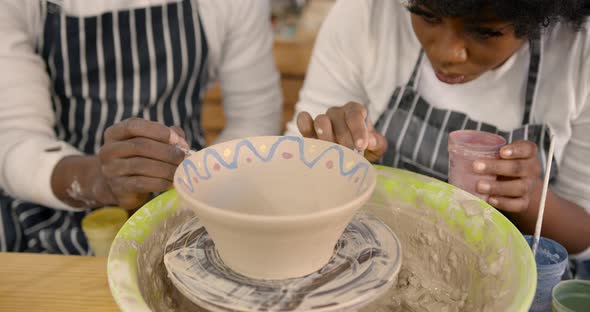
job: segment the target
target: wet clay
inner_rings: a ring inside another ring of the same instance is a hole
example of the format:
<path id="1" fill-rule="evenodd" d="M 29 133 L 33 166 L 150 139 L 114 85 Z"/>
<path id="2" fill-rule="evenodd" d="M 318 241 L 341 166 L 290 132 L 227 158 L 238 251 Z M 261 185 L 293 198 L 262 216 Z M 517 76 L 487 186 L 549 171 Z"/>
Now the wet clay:
<path id="1" fill-rule="evenodd" d="M 195 218 L 175 229 L 168 241 L 164 260 L 170 279 L 180 292 L 192 301 L 206 308 L 212 306 L 223 307 L 222 311 L 319 311 L 317 307 L 329 307 L 329 312 L 337 312 L 361 306 L 378 298 L 392 287 L 397 279 L 402 260 L 401 245 L 388 226 L 373 216 L 361 212 L 352 221 L 342 235 L 334 250 L 334 255 L 328 264 L 318 271 L 300 278 L 281 280 L 253 280 L 229 270 L 220 258 L 213 243 L 199 219 Z"/>
<path id="2" fill-rule="evenodd" d="M 499 307 L 495 304 L 502 300 L 502 281 L 499 276 L 505 264 L 506 249 L 491 251 L 495 253 L 497 260 L 488 264 L 448 228 L 431 209 L 422 209 L 419 198 L 416 207 L 402 207 L 397 203 L 368 204 L 364 210 L 379 217 L 395 232 L 402 244 L 403 262 L 396 286 L 378 300 L 366 307 L 363 311 L 393 312 L 418 311 L 442 311 L 446 312 L 465 311 L 494 311 Z M 482 208 L 478 202 L 461 192 L 457 192 L 452 209 L 462 209 L 468 218 L 483 220 L 483 227 L 491 225 L 491 208 Z M 473 285 L 475 280 L 480 281 L 480 286 Z"/>
<path id="3" fill-rule="evenodd" d="M 138 248 L 138 280 L 141 292 L 151 310 L 164 312 L 181 311 L 193 311 L 197 312 L 206 311 L 193 303 L 180 293 L 175 287 L 169 279 L 164 262 L 164 251 L 168 238 L 176 227 L 193 217 L 193 213 L 179 208 L 177 212 L 155 227 Z"/>
<path id="4" fill-rule="evenodd" d="M 383 204 L 370 204 L 363 209 L 367 212 L 374 214 L 392 228 L 402 243 L 403 263 L 396 285 L 379 299 L 365 307 L 360 311 L 394 311 L 494 311 L 502 294 L 498 292 L 501 284 L 497 276 L 503 266 L 503 256 L 498 257 L 498 262 L 487 265 L 460 238 L 453 235 L 446 225 L 438 221 L 436 216 L 427 210 L 403 209 L 397 204 L 383 210 Z M 163 261 L 164 247 L 172 229 L 190 219 L 193 213 L 179 208 L 178 212 L 154 229 L 138 249 L 138 276 L 142 294 L 153 311 L 205 311 L 186 299 L 169 281 Z M 489 213 L 468 200 L 458 200 L 456 209 L 463 209 L 468 216 L 485 216 Z M 486 285 L 484 289 L 478 289 L 472 284 L 475 279 Z"/>
<path id="5" fill-rule="evenodd" d="M 480 310 L 482 307 L 475 307 L 468 299 L 469 286 L 472 278 L 471 273 L 463 269 L 475 265 L 479 262 L 477 257 L 472 250 L 446 231 L 440 225 L 400 212 L 385 222 L 394 228 L 402 244 L 403 256 L 402 268 L 398 277 L 397 285 L 381 298 L 364 309 L 364 311 L 381 311 L 385 312 L 408 311 L 471 311 Z"/>

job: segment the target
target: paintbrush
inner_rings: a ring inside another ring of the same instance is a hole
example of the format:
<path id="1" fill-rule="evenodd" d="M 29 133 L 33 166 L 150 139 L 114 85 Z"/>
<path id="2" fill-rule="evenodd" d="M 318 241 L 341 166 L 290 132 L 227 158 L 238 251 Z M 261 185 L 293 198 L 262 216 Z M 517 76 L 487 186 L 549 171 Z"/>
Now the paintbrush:
<path id="1" fill-rule="evenodd" d="M 542 225 L 543 218 L 545 207 L 546 199 L 550 177 L 550 175 L 553 159 L 555 139 L 554 135 L 551 135 L 550 144 L 547 161 L 542 192 L 539 207 L 538 213 L 534 235 L 533 239 L 532 252 L 536 257 L 536 253 L 538 246 Z"/>
<path id="2" fill-rule="evenodd" d="M 176 149 L 177 148 L 183 152 L 184 152 L 187 157 L 193 155 L 191 154 L 196 153 L 196 151 L 186 148 L 183 147 L 179 145 L 176 145 Z"/>
<path id="3" fill-rule="evenodd" d="M 366 136 L 367 140 L 369 140 L 369 135 L 368 121 L 368 113 L 367 111 L 367 116 L 364 121 L 365 125 Z M 357 153 L 362 156 L 365 154 L 366 148 L 361 150 L 360 150 L 356 147 L 356 143 L 355 141 L 355 146 L 354 151 Z M 367 142 L 366 141 L 368 147 L 368 141 Z"/>

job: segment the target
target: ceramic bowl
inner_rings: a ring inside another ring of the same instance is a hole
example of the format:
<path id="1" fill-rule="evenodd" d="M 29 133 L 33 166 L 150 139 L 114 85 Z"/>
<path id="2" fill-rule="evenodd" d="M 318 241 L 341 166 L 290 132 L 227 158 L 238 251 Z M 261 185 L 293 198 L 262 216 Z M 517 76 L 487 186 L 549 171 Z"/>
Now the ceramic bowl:
<path id="1" fill-rule="evenodd" d="M 376 184 L 376 171 L 364 157 L 345 147 L 324 141 L 294 137 L 255 137 L 222 143 L 194 153 L 183 162 L 176 171 L 174 184 L 183 203 L 195 212 L 210 235 L 223 262 L 237 273 L 256 279 L 285 279 L 303 276 L 321 269 L 332 256 L 336 242 L 354 215 L 371 196 Z"/>

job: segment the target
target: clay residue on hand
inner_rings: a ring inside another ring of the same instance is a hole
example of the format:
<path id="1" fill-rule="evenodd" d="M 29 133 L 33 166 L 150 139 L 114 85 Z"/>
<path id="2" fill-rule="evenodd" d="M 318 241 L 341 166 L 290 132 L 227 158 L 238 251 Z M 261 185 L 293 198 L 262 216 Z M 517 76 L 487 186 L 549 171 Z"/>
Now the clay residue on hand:
<path id="1" fill-rule="evenodd" d="M 74 200 L 82 202 L 87 207 L 92 207 L 97 205 L 97 202 L 95 200 L 91 200 L 89 199 L 84 195 L 85 193 L 80 184 L 77 177 L 75 175 L 71 184 L 66 190 L 67 195 Z"/>

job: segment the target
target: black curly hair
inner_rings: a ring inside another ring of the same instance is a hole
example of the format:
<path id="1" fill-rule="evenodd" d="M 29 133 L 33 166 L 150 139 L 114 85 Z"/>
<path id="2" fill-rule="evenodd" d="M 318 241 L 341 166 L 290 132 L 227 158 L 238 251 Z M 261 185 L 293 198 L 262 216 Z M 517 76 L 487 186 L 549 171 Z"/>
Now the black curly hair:
<path id="1" fill-rule="evenodd" d="M 546 28 L 558 22 L 563 22 L 571 25 L 576 30 L 580 30 L 590 14 L 590 0 L 407 0 L 409 6 L 421 5 L 431 10 L 436 14 L 440 16 L 453 17 L 472 17 L 484 11 L 492 14 L 500 20 L 511 23 L 515 28 L 516 35 L 519 37 L 533 37 L 537 36 Z"/>

